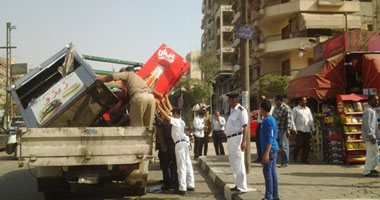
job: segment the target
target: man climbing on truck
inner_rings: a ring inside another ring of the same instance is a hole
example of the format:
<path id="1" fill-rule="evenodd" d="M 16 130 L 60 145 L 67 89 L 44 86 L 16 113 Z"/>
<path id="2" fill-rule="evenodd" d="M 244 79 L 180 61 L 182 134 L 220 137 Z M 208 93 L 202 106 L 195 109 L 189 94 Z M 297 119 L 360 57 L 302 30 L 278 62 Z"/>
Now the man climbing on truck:
<path id="1" fill-rule="evenodd" d="M 154 95 L 162 100 L 162 95 L 158 93 L 154 90 L 147 86 L 147 85 L 143 79 L 134 72 L 134 67 L 127 67 L 125 72 L 113 73 L 108 75 L 101 79 L 102 83 L 106 82 L 115 81 L 121 80 L 127 91 L 129 95 L 130 103 L 130 110 L 131 126 L 142 126 L 149 127 L 153 126 L 154 115 L 156 108 L 155 100 L 154 99 Z"/>

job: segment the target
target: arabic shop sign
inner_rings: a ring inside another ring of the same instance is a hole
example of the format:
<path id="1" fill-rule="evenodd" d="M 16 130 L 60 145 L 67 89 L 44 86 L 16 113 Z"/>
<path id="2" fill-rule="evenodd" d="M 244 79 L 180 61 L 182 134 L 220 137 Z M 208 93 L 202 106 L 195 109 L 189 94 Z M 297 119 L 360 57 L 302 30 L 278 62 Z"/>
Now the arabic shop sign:
<path id="1" fill-rule="evenodd" d="M 235 37 L 239 38 L 244 39 L 250 40 L 252 38 L 253 32 L 253 27 L 251 26 L 244 25 L 240 24 L 239 23 L 236 27 Z"/>

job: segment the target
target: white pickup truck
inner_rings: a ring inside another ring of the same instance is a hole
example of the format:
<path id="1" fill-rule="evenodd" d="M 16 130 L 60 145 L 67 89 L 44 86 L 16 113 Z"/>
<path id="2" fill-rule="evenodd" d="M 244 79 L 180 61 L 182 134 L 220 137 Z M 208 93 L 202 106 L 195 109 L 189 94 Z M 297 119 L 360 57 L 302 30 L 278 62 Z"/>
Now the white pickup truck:
<path id="1" fill-rule="evenodd" d="M 81 55 L 74 51 L 75 47 L 71 45 L 66 47 L 43 63 L 37 68 L 12 84 L 7 89 L 12 95 L 25 122 L 26 128 L 17 128 L 17 155 L 20 166 L 34 166 L 37 170 L 38 191 L 44 192 L 46 199 L 55 199 L 69 193 L 71 184 L 100 184 L 108 182 L 124 184 L 138 193 L 145 193 L 149 160 L 153 158 L 155 132 L 153 127 L 149 129 L 142 127 L 116 127 L 102 126 L 99 122 L 103 114 L 115 105 L 119 100 L 107 87 L 98 80 L 88 63 L 84 61 Z"/>
<path id="2" fill-rule="evenodd" d="M 114 182 L 125 184 L 127 188 L 131 188 L 139 194 L 145 193 L 148 171 L 149 160 L 153 158 L 154 146 L 154 130 L 149 130 L 143 127 L 123 127 L 97 128 L 91 127 L 89 128 L 22 128 L 18 130 L 17 137 L 17 156 L 19 159 L 19 166 L 35 166 L 37 170 L 37 179 L 39 192 L 44 192 L 46 199 L 54 199 L 70 193 L 71 184 L 100 184 L 108 182 Z"/>

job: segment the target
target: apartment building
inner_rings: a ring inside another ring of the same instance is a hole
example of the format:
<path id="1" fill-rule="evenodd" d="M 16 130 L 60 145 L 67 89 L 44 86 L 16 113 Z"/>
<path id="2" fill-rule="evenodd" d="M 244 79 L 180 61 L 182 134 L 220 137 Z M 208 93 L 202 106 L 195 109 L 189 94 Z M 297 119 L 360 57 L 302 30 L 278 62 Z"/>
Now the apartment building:
<path id="1" fill-rule="evenodd" d="M 198 58 L 200 57 L 200 52 L 196 50 L 194 51 L 192 51 L 186 55 L 186 60 L 190 63 L 188 71 L 184 74 L 185 79 L 186 78 L 190 78 L 201 79 L 201 73 L 198 62 Z"/>
<path id="2" fill-rule="evenodd" d="M 259 88 L 258 79 L 267 74 L 293 76 L 300 70 L 310 65 L 313 61 L 313 52 L 312 48 L 317 44 L 326 40 L 346 30 L 362 30 L 377 31 L 379 26 L 377 14 L 379 0 L 375 1 L 367 0 L 362 1 L 326 0 L 248 0 L 248 16 L 249 24 L 253 26 L 254 32 L 250 45 L 250 66 L 251 88 L 251 105 L 255 106 L 255 100 L 257 99 Z M 240 57 L 238 49 L 233 57 L 238 58 L 232 63 L 235 67 L 234 82 L 234 86 L 237 91 L 241 88 L 241 75 L 239 61 Z M 241 0 L 230 0 L 234 15 L 232 25 L 236 25 L 242 22 L 241 16 L 242 16 Z M 234 37 L 232 48 L 238 48 L 240 44 L 240 39 Z"/>
<path id="3" fill-rule="evenodd" d="M 237 59 L 233 58 L 235 54 L 235 48 L 232 47 L 233 37 L 233 31 L 234 27 L 232 26 L 233 12 L 231 4 L 229 0 L 203 0 L 202 10 L 203 16 L 201 28 L 204 30 L 201 41 L 201 51 L 210 51 L 216 55 L 220 64 L 218 73 L 215 78 L 216 82 L 214 86 L 215 93 L 212 99 L 212 105 L 214 110 L 225 112 L 222 108 L 223 100 L 222 102 L 223 95 L 232 90 L 231 78 L 233 74 L 233 66 L 232 62 Z"/>

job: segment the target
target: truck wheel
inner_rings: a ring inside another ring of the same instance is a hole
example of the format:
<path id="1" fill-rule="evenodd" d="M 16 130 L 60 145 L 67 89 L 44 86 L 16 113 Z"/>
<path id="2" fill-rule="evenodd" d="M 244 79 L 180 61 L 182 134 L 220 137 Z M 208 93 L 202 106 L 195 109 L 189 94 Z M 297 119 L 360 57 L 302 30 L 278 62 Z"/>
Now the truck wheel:
<path id="1" fill-rule="evenodd" d="M 45 200 L 59 200 L 63 199 L 63 195 L 62 192 L 58 192 L 56 191 L 54 192 L 44 192 L 44 194 Z"/>
<path id="2" fill-rule="evenodd" d="M 146 194 L 146 187 L 142 187 L 144 188 L 136 188 L 134 191 L 135 195 L 137 196 L 141 196 Z"/>

